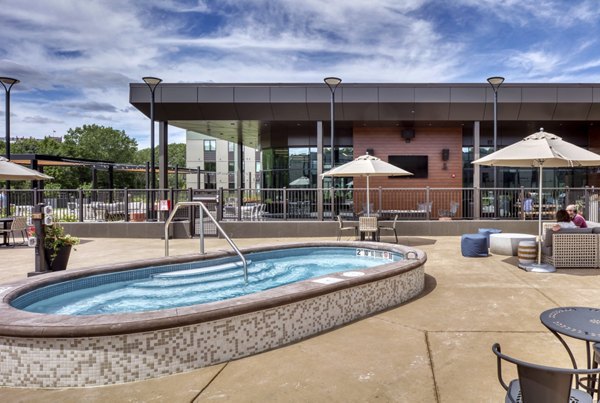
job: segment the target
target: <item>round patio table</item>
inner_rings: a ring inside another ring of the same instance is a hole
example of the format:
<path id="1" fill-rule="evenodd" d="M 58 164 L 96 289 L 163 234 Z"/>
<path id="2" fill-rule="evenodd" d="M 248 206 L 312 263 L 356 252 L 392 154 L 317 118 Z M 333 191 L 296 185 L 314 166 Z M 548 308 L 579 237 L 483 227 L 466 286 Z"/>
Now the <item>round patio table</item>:
<path id="1" fill-rule="evenodd" d="M 545 326 L 556 336 L 566 349 L 572 361 L 574 368 L 578 367 L 574 356 L 566 341 L 560 336 L 562 335 L 585 341 L 587 357 L 586 363 L 588 369 L 592 368 L 593 360 L 593 352 L 590 344 L 600 342 L 600 309 L 588 307 L 558 307 L 542 312 L 540 319 L 543 325 Z M 579 377 L 577 377 L 577 383 L 589 390 L 590 386 L 581 384 Z M 587 379 L 589 384 L 590 379 Z"/>

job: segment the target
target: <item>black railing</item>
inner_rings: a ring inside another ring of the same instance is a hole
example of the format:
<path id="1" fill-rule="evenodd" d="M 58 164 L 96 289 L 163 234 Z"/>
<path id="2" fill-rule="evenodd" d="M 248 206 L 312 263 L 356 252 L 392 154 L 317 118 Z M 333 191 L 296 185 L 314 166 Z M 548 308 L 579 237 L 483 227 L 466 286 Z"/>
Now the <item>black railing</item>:
<path id="1" fill-rule="evenodd" d="M 164 221 L 176 203 L 182 201 L 203 201 L 218 220 L 248 221 L 271 220 L 332 220 L 338 215 L 350 220 L 366 213 L 366 189 L 347 188 L 317 189 L 311 188 L 277 189 L 209 189 L 205 190 L 147 189 L 104 189 L 10 190 L 10 206 L 6 205 L 6 190 L 0 193 L 0 216 L 31 216 L 33 205 L 42 202 L 53 206 L 55 221 L 65 222 Z M 512 220 L 537 218 L 541 200 L 544 219 L 553 219 L 556 211 L 570 204 L 576 204 L 588 219 L 598 222 L 599 214 L 599 192 L 595 187 L 573 188 L 545 188 L 540 199 L 537 188 L 371 188 L 369 196 L 370 204 L 368 211 L 384 219 L 393 219 L 396 215 L 403 220 L 471 219 L 493 219 Z M 197 214 L 189 207 L 177 212 L 176 220 L 197 221 Z"/>

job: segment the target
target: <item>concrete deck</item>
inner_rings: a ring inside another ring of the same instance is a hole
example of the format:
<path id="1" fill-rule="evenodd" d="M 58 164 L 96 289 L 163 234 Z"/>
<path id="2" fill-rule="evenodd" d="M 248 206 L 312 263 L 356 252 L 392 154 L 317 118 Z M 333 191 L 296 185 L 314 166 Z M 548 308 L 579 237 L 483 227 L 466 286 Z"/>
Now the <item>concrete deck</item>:
<path id="1" fill-rule="evenodd" d="M 567 305 L 600 307 L 600 270 L 561 270 L 551 274 L 527 273 L 517 267 L 516 257 L 494 256 L 483 258 L 465 258 L 460 255 L 460 236 L 422 237 L 400 237 L 400 243 L 420 248 L 428 254 L 426 290 L 421 297 L 404 305 L 294 344 L 254 356 L 190 372 L 142 382 L 94 388 L 41 390 L 0 387 L 1 400 L 15 402 L 54 401 L 69 402 L 94 401 L 177 402 L 220 401 L 251 402 L 502 402 L 504 394 L 496 376 L 496 361 L 491 349 L 493 342 L 500 342 L 505 353 L 542 364 L 570 367 L 570 361 L 561 344 L 539 321 L 539 314 L 549 308 Z M 151 239 L 119 239 L 84 239 L 71 256 L 69 270 L 141 257 L 158 257 L 164 254 L 164 241 Z M 24 277 L 33 267 L 33 249 L 1 247 L 0 252 L 0 283 Z M 171 255 L 198 251 L 198 240 L 170 240 Z M 236 239 L 240 248 L 261 243 L 286 242 L 303 239 Z M 207 238 L 207 250 L 229 248 L 224 240 Z M 570 340 L 577 357 L 585 357 L 584 343 Z M 507 376 L 515 376 L 515 371 L 507 371 Z"/>

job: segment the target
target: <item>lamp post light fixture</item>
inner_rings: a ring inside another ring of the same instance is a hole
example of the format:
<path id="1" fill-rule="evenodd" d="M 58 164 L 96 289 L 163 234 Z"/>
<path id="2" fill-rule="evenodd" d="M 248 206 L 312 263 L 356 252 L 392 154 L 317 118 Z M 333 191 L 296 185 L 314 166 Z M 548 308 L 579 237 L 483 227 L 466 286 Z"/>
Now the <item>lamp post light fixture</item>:
<path id="1" fill-rule="evenodd" d="M 9 161 L 11 159 L 10 146 L 10 92 L 14 84 L 21 82 L 17 79 L 8 77 L 0 77 L 0 83 L 5 90 L 5 99 L 6 103 L 5 112 L 6 113 L 5 118 L 6 129 L 5 130 L 5 139 L 6 143 L 5 145 L 6 157 Z M 7 207 L 7 215 L 10 215 L 9 208 L 10 210 L 10 181 L 6 181 L 6 189 L 7 193 L 5 202 Z M 0 210 L 4 207 L 0 204 Z"/>
<path id="2" fill-rule="evenodd" d="M 496 76 L 487 78 L 488 83 L 490 84 L 494 92 L 494 96 L 493 123 L 493 152 L 497 151 L 497 110 L 498 90 L 500 86 L 501 86 L 505 79 L 505 77 Z M 497 193 L 497 168 L 495 165 L 493 168 L 493 182 L 494 192 Z M 497 197 L 494 197 L 494 215 L 497 216 Z"/>
<path id="3" fill-rule="evenodd" d="M 6 77 L 0 77 L 0 82 L 5 90 L 6 96 L 6 106 L 5 110 L 6 116 L 5 115 L 6 129 L 5 133 L 6 145 L 6 158 L 10 160 L 10 107 L 10 92 L 13 85 L 21 82 L 17 79 Z"/>
<path id="4" fill-rule="evenodd" d="M 330 129 L 331 158 L 331 170 L 335 167 L 334 140 L 334 133 L 335 111 L 334 107 L 335 103 L 335 91 L 338 86 L 342 80 L 336 77 L 325 77 L 324 81 L 330 90 L 331 94 L 330 111 L 331 122 Z"/>
<path id="5" fill-rule="evenodd" d="M 143 77 L 143 81 L 147 84 L 151 92 L 151 97 L 150 118 L 151 122 L 150 145 L 151 150 L 150 159 L 150 189 L 155 189 L 155 155 L 154 157 L 155 149 L 155 131 L 154 113 L 155 107 L 155 90 L 158 85 L 162 82 L 162 79 L 148 76 L 149 77 Z"/>

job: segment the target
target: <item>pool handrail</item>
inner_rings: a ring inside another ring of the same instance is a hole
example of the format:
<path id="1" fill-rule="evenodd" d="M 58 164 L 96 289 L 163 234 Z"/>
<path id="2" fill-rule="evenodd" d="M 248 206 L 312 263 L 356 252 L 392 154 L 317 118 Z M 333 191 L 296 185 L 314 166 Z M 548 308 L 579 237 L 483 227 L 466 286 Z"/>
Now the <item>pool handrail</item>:
<path id="1" fill-rule="evenodd" d="M 243 263 L 244 279 L 246 284 L 248 280 L 247 261 L 239 249 L 229 237 L 208 210 L 202 201 L 189 201 L 187 202 L 177 202 L 165 223 L 165 256 L 169 256 L 169 238 L 168 233 L 169 227 L 179 207 L 186 206 L 199 206 L 200 208 L 199 226 L 200 244 L 200 253 L 204 255 L 204 228 L 203 224 L 204 220 L 203 214 L 205 211 L 209 219 L 213 222 L 217 229 L 233 249 L 238 255 Z"/>

